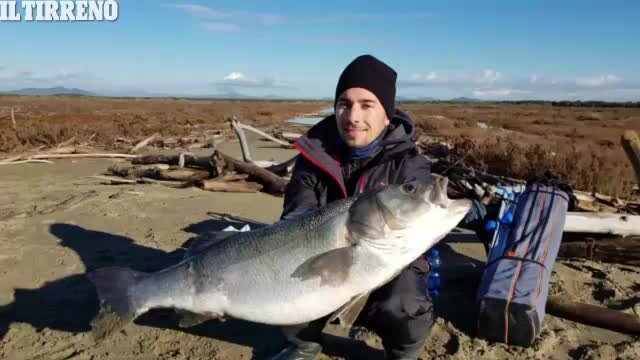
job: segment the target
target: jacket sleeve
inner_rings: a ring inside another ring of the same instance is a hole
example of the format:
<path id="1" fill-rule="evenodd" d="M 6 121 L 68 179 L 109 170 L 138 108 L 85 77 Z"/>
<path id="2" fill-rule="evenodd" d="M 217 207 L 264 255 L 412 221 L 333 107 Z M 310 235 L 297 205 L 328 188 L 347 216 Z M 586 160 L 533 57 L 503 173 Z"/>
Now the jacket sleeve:
<path id="1" fill-rule="evenodd" d="M 398 170 L 399 170 L 398 174 L 396 178 L 396 183 L 400 184 L 417 180 L 423 180 L 431 182 L 432 181 L 431 168 L 429 160 L 426 157 L 416 152 L 408 156 Z"/>
<path id="2" fill-rule="evenodd" d="M 301 156 L 299 156 L 294 167 L 291 179 L 285 189 L 283 211 L 281 216 L 281 220 L 285 220 L 293 218 L 303 214 L 308 211 L 315 209 L 319 207 L 319 201 L 317 189 L 318 177 L 312 164 Z"/>

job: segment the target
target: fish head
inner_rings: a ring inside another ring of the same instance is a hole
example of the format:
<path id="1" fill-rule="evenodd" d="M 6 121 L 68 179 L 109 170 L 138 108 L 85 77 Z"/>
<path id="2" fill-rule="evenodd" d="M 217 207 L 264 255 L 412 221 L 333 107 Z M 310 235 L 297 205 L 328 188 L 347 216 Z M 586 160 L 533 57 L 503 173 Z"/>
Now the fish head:
<path id="1" fill-rule="evenodd" d="M 434 175 L 432 181 L 424 181 L 420 180 L 389 186 L 384 189 L 365 194 L 352 205 L 347 226 L 350 236 L 357 241 L 363 241 L 379 248 L 401 248 L 405 251 L 411 249 L 418 251 L 425 251 L 446 235 L 461 221 L 471 208 L 471 201 L 467 199 L 452 200 L 447 197 L 448 178 Z"/>

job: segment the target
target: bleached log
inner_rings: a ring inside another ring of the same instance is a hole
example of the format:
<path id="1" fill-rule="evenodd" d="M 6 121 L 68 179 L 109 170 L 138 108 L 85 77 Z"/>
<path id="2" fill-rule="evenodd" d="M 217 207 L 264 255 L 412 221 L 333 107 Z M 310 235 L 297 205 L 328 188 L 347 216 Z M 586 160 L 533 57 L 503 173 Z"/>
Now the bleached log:
<path id="1" fill-rule="evenodd" d="M 141 141 L 130 150 L 129 153 L 133 154 L 153 141 L 157 139 L 160 135 L 161 134 L 155 133 L 153 135 Z"/>
<path id="2" fill-rule="evenodd" d="M 128 158 L 132 159 L 137 157 L 137 155 L 126 154 L 106 153 L 89 153 L 87 154 L 43 154 L 35 155 L 28 157 L 31 159 L 66 159 L 89 158 Z"/>
<path id="3" fill-rule="evenodd" d="M 249 125 L 243 124 L 235 120 L 237 124 L 240 127 L 246 130 L 251 131 L 268 139 L 286 148 L 293 148 L 293 146 L 289 143 L 276 138 L 264 132 Z"/>
<path id="4" fill-rule="evenodd" d="M 76 137 L 74 136 L 69 139 L 57 145 L 57 146 L 59 149 L 71 144 L 76 140 Z"/>
<path id="5" fill-rule="evenodd" d="M 35 163 L 39 163 L 54 164 L 54 162 L 46 160 L 21 160 L 23 161 L 4 162 L 0 162 L 0 166 L 3 165 L 14 165 L 18 164 Z"/>
<path id="6" fill-rule="evenodd" d="M 17 124 L 16 122 L 14 108 L 11 108 L 11 117 L 13 129 L 15 131 L 17 131 Z"/>
<path id="7" fill-rule="evenodd" d="M 243 161 L 248 162 L 254 162 L 251 156 L 250 151 L 249 145 L 244 132 L 243 128 L 238 121 L 233 117 L 229 121 L 239 140 L 241 149 L 241 153 L 243 158 Z"/>
<path id="8" fill-rule="evenodd" d="M 289 132 L 282 132 L 281 135 L 284 139 L 291 141 L 294 141 L 303 136 L 302 134 Z"/>
<path id="9" fill-rule="evenodd" d="M 640 216 L 632 215 L 605 213 L 596 213 L 568 212 L 566 220 L 564 230 L 566 232 L 609 234 L 624 236 L 633 235 L 640 235 Z"/>
<path id="10" fill-rule="evenodd" d="M 140 156 L 132 160 L 132 164 L 137 165 L 165 164 L 172 165 L 180 165 L 182 160 L 182 166 L 194 166 L 215 171 L 214 176 L 221 170 L 210 156 L 196 156 L 186 153 L 179 155 L 154 155 Z"/>
<path id="11" fill-rule="evenodd" d="M 640 235 L 640 216 L 619 214 L 605 213 L 568 212 L 565 221 L 565 225 L 563 231 L 567 233 L 577 233 L 608 234 L 620 236 Z M 455 238 L 466 239 L 465 241 L 471 241 L 477 235 L 473 234 L 456 234 Z"/>

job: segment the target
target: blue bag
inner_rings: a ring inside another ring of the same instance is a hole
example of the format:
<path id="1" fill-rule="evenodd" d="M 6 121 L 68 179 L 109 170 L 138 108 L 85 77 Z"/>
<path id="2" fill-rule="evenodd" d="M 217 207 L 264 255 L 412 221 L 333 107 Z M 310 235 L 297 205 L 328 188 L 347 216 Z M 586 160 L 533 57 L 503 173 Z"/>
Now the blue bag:
<path id="1" fill-rule="evenodd" d="M 562 236 L 569 203 L 569 194 L 555 186 L 534 183 L 526 186 L 522 193 L 510 197 L 511 204 L 506 204 L 504 212 L 512 221 L 500 221 L 489 251 L 487 262 L 477 296 L 479 306 L 478 325 L 478 335 L 487 339 L 502 342 L 511 345 L 530 346 L 540 333 L 544 318 L 550 277 L 557 255 Z"/>

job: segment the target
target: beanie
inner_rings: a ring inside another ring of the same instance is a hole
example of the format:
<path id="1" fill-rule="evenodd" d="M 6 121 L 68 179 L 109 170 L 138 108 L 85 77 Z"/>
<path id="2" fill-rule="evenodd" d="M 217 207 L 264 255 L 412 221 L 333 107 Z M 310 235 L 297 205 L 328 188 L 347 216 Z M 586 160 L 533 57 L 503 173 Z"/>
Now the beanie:
<path id="1" fill-rule="evenodd" d="M 387 115 L 388 119 L 392 119 L 395 109 L 395 102 L 397 73 L 389 66 L 371 55 L 362 55 L 353 60 L 343 71 L 340 77 L 336 88 L 334 106 L 335 110 L 338 98 L 345 90 L 356 87 L 366 89 L 374 93 L 384 108 Z"/>

